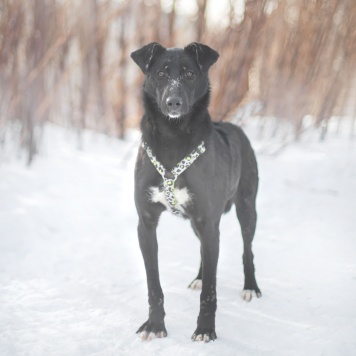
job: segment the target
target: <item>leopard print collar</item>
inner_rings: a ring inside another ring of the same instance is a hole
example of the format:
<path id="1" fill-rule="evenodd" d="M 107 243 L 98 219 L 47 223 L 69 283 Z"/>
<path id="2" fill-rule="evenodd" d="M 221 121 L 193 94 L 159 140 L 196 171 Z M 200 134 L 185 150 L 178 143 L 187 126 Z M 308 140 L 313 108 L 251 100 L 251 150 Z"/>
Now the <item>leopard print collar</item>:
<path id="1" fill-rule="evenodd" d="M 195 149 L 187 156 L 180 161 L 171 171 L 166 170 L 165 168 L 157 159 L 153 154 L 151 148 L 143 141 L 142 146 L 146 152 L 151 162 L 154 166 L 163 179 L 163 185 L 165 197 L 168 204 L 171 209 L 172 213 L 176 215 L 181 215 L 180 209 L 179 211 L 176 206 L 176 201 L 174 193 L 174 186 L 175 182 L 180 174 L 184 172 L 201 154 L 205 152 L 204 140 L 200 145 Z"/>

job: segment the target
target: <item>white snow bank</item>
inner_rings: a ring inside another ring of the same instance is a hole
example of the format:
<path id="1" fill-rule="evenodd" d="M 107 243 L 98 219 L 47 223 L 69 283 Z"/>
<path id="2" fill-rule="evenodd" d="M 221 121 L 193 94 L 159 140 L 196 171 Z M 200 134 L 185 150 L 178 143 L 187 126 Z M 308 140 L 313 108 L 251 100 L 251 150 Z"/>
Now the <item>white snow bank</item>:
<path id="1" fill-rule="evenodd" d="M 84 136 L 83 150 L 76 149 L 76 137 L 62 129 L 48 125 L 42 150 L 30 168 L 17 160 L 4 161 L 0 167 L 0 356 L 31 355 L 131 355 L 354 355 L 356 348 L 356 214 L 356 149 L 347 138 L 329 134 L 325 143 L 317 143 L 310 137 L 300 144 L 292 144 L 275 157 L 260 154 L 258 158 L 261 182 L 258 200 L 259 221 L 254 246 L 257 279 L 263 294 L 261 299 L 246 303 L 240 297 L 243 284 L 242 259 L 242 241 L 234 210 L 224 217 L 221 224 L 221 250 L 218 275 L 217 341 L 207 344 L 190 342 L 190 336 L 195 329 L 199 303 L 199 293 L 186 288 L 197 273 L 199 264 L 199 245 L 187 222 L 166 213 L 162 216 L 158 233 L 162 285 L 165 293 L 166 323 L 169 338 L 142 342 L 134 332 L 147 318 L 148 311 L 145 273 L 136 235 L 137 219 L 133 199 L 133 170 L 139 134 L 132 131 L 126 143 L 88 132 Z M 251 132 L 252 141 L 260 153 L 261 144 Z M 123 156 L 129 157 L 128 163 L 123 161 Z"/>

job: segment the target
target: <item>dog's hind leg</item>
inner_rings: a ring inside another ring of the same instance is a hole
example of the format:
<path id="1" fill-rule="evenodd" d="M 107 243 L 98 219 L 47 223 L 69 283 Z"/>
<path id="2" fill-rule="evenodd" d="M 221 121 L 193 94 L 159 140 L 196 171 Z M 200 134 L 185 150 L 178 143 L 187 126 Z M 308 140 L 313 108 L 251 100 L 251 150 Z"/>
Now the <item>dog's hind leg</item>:
<path id="1" fill-rule="evenodd" d="M 259 298 L 262 295 L 256 281 L 254 263 L 253 264 L 252 242 L 254 237 L 256 226 L 257 217 L 256 208 L 256 198 L 258 186 L 258 177 L 257 164 L 251 148 L 246 153 L 245 160 L 242 164 L 242 172 L 237 192 L 235 197 L 235 201 L 237 216 L 241 226 L 244 247 L 243 260 L 245 280 L 244 287 L 242 294 L 243 299 L 250 302 L 254 293 Z"/>
<path id="2" fill-rule="evenodd" d="M 194 290 L 200 290 L 202 287 L 202 262 L 201 260 L 199 271 L 197 276 L 188 286 L 188 288 L 190 288 Z M 198 239 L 200 240 L 196 226 L 195 226 L 193 221 L 191 221 L 191 225 L 194 232 Z"/>

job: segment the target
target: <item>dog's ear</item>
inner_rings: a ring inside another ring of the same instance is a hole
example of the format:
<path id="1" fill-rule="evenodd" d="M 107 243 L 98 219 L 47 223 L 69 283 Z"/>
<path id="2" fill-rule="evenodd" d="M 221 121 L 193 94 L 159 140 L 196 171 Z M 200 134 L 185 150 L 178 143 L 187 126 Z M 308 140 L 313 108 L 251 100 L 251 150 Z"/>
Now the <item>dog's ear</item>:
<path id="1" fill-rule="evenodd" d="M 153 42 L 131 53 L 131 57 L 135 62 L 141 69 L 145 75 L 147 71 L 155 56 L 156 56 L 165 52 L 167 50 L 157 42 Z"/>
<path id="2" fill-rule="evenodd" d="M 219 56 L 218 52 L 206 45 L 195 42 L 193 42 L 184 48 L 184 51 L 195 59 L 202 73 L 207 72 L 211 65 L 213 65 L 217 60 Z"/>

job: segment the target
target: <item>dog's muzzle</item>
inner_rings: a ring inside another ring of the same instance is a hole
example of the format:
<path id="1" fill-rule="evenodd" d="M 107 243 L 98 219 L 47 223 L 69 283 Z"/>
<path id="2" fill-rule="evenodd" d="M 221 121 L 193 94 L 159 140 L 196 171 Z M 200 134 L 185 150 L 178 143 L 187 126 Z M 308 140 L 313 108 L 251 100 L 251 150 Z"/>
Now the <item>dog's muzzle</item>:
<path id="1" fill-rule="evenodd" d="M 172 118 L 176 118 L 180 116 L 181 116 L 182 112 L 183 98 L 177 95 L 171 95 L 166 98 L 165 102 L 167 109 L 168 116 Z"/>
<path id="2" fill-rule="evenodd" d="M 166 88 L 163 93 L 161 104 L 161 109 L 163 113 L 171 118 L 178 118 L 186 114 L 189 110 L 188 100 L 187 96 L 179 82 L 175 80 L 171 80 L 171 83 Z"/>

